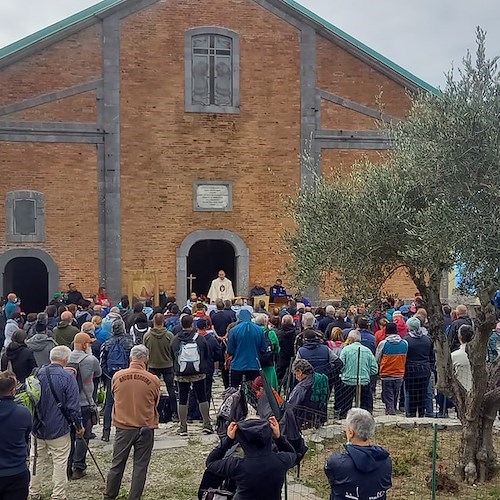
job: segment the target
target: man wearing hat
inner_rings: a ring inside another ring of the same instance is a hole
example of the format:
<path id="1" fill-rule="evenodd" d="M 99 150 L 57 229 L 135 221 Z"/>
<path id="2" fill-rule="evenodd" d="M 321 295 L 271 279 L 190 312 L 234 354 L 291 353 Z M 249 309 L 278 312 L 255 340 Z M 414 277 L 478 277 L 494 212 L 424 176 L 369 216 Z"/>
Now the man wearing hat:
<path id="1" fill-rule="evenodd" d="M 91 344 L 96 340 L 87 333 L 82 332 L 75 334 L 74 343 L 74 347 L 69 360 L 68 367 L 75 370 L 79 389 L 80 404 L 83 424 L 85 432 L 82 438 L 78 438 L 72 432 L 72 446 L 70 456 L 68 460 L 68 478 L 74 480 L 79 479 L 85 476 L 87 447 L 92 431 L 92 413 L 96 407 L 93 397 L 94 384 L 93 383 L 94 378 L 101 376 L 102 372 L 99 361 L 96 357 L 92 355 Z"/>

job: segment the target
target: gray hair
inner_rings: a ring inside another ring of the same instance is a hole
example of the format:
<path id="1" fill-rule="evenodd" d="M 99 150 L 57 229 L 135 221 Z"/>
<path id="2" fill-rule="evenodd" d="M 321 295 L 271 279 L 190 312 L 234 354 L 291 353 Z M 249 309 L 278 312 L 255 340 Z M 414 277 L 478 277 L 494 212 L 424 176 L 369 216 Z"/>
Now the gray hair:
<path id="1" fill-rule="evenodd" d="M 37 314 L 37 322 L 41 324 L 47 325 L 48 323 L 48 314 L 44 312 L 41 312 Z"/>
<path id="2" fill-rule="evenodd" d="M 266 314 L 259 314 L 255 315 L 255 323 L 260 326 L 266 326 L 268 322 L 268 318 Z"/>
<path id="3" fill-rule="evenodd" d="M 66 346 L 62 345 L 60 345 L 52 348 L 50 352 L 50 360 L 51 362 L 58 361 L 63 361 L 68 362 L 71 354 L 71 350 Z"/>
<path id="4" fill-rule="evenodd" d="M 312 328 L 316 320 L 315 316 L 310 312 L 308 312 L 304 314 L 302 318 L 302 323 L 305 329 L 306 328 Z"/>
<path id="5" fill-rule="evenodd" d="M 149 351 L 147 347 L 143 345 L 135 345 L 131 350 L 130 355 L 130 359 L 133 361 L 143 361 L 147 362 L 149 359 Z"/>
<path id="6" fill-rule="evenodd" d="M 348 335 L 348 338 L 355 342 L 361 342 L 361 335 L 359 331 L 354 329 L 355 330 L 351 330 Z"/>
<path id="7" fill-rule="evenodd" d="M 298 370 L 308 375 L 313 374 L 314 370 L 313 366 L 307 360 L 300 358 L 295 360 L 292 367 L 293 371 Z"/>
<path id="8" fill-rule="evenodd" d="M 291 315 L 287 314 L 282 317 L 282 325 L 292 325 L 294 322 L 293 318 Z"/>
<path id="9" fill-rule="evenodd" d="M 81 331 L 85 333 L 94 335 L 95 333 L 95 325 L 91 322 L 86 322 L 82 325 L 81 330 Z"/>
<path id="10" fill-rule="evenodd" d="M 335 309 L 333 305 L 327 305 L 325 311 L 326 315 L 332 317 L 334 317 L 335 313 Z"/>
<path id="11" fill-rule="evenodd" d="M 346 427 L 352 431 L 356 437 L 362 441 L 369 441 L 374 437 L 375 431 L 375 421 L 372 415 L 366 410 L 359 408 L 354 408 L 348 411 L 346 421 Z"/>

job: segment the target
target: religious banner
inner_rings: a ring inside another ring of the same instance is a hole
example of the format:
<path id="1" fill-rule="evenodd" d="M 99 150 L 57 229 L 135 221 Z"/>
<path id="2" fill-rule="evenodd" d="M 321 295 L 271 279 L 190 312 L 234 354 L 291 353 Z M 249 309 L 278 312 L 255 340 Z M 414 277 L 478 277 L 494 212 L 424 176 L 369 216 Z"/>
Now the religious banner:
<path id="1" fill-rule="evenodd" d="M 159 291 L 157 271 L 136 270 L 138 271 L 127 271 L 128 281 L 128 294 L 131 304 L 132 305 L 139 301 L 144 302 L 147 300 L 152 300 L 154 305 L 159 305 Z"/>

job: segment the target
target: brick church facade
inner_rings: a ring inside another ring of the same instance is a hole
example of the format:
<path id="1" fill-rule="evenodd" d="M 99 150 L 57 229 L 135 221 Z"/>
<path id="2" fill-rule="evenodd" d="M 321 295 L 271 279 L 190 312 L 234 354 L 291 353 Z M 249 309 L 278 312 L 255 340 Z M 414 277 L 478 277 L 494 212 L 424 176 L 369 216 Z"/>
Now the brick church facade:
<path id="1" fill-rule="evenodd" d="M 114 301 L 127 289 L 127 275 L 134 271 L 156 272 L 157 282 L 182 301 L 189 291 L 188 275 L 195 276 L 194 288 L 206 286 L 207 272 L 214 278 L 220 265 L 235 282 L 237 294 L 246 295 L 254 279 L 268 285 L 285 272 L 286 256 L 279 253 L 281 232 L 288 225 L 282 199 L 322 172 L 347 167 L 364 155 L 375 159 L 389 147 L 387 140 L 377 129 L 376 119 L 403 119 L 411 103 L 406 92 L 433 91 L 428 85 L 291 0 L 106 0 L 81 13 L 0 50 L 0 163 L 2 171 L 0 198 L 0 267 L 3 295 L 9 291 L 25 270 L 47 270 L 45 287 L 49 296 L 73 280 L 85 294 L 96 293 L 98 285 L 105 284 Z M 392 282 L 391 289 L 403 297 L 413 295 L 413 287 L 403 275 Z M 384 115 L 378 111 L 377 97 L 383 91 Z"/>

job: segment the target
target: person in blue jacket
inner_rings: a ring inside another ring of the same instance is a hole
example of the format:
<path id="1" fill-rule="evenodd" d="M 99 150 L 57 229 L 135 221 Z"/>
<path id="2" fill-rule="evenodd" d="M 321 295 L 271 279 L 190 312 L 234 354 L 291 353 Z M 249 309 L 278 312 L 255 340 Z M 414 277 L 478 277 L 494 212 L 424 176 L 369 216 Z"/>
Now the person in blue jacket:
<path id="1" fill-rule="evenodd" d="M 345 447 L 346 451 L 334 453 L 329 457 L 325 467 L 325 472 L 331 487 L 331 493 L 330 500 L 369 499 L 386 500 L 387 492 L 392 486 L 392 461 L 388 451 L 372 442 L 375 431 L 375 422 L 373 416 L 366 410 L 359 408 L 355 408 L 348 411 L 346 422 L 346 436 L 348 441 Z"/>
<path id="2" fill-rule="evenodd" d="M 27 407 L 18 404 L 14 398 L 16 392 L 17 382 L 14 372 L 5 371 L 0 374 L 0 495 L 0 499 L 26 499 L 28 495 L 30 476 L 27 463 L 30 435 L 32 428 L 32 421 L 31 414 Z"/>
<path id="3" fill-rule="evenodd" d="M 259 359 L 266 351 L 267 345 L 263 329 L 257 325 L 251 322 L 252 315 L 247 309 L 241 309 L 238 314 L 238 323 L 230 332 L 227 344 L 227 352 L 232 358 L 230 368 L 230 386 L 238 388 L 245 376 L 247 381 L 253 381 L 259 374 L 260 364 Z"/>

